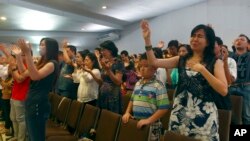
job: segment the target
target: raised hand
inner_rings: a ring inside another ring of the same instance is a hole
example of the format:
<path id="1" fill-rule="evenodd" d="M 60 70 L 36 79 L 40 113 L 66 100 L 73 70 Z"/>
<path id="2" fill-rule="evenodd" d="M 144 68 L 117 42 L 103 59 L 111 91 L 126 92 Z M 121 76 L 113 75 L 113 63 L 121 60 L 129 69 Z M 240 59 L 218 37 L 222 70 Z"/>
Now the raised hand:
<path id="1" fill-rule="evenodd" d="M 6 45 L 2 43 L 0 43 L 0 50 L 3 51 L 6 49 Z"/>
<path id="2" fill-rule="evenodd" d="M 157 46 L 159 48 L 163 48 L 165 46 L 165 42 L 161 40 L 161 42 L 160 40 Z"/>
<path id="3" fill-rule="evenodd" d="M 20 48 L 16 45 L 11 45 L 11 50 L 13 54 L 13 55 L 18 56 L 16 55 L 21 55 L 22 52 Z"/>
<path id="4" fill-rule="evenodd" d="M 24 39 L 19 39 L 17 43 L 18 47 L 20 47 L 20 49 L 21 49 L 23 53 L 30 53 L 31 51 L 31 45 L 30 44 L 28 45 L 25 41 Z"/>
<path id="5" fill-rule="evenodd" d="M 103 58 L 100 62 L 101 65 L 103 69 L 107 71 L 108 70 L 110 70 L 112 65 L 111 62 L 110 62 Z"/>
<path id="6" fill-rule="evenodd" d="M 68 44 L 68 40 L 67 39 L 63 39 L 61 47 L 63 49 L 67 48 Z"/>
<path id="7" fill-rule="evenodd" d="M 228 50 L 224 47 L 223 48 L 222 46 L 221 51 L 223 58 L 222 57 L 223 61 L 227 61 L 229 54 Z"/>
<path id="8" fill-rule="evenodd" d="M 148 21 L 144 20 L 142 20 L 140 26 L 141 27 L 144 40 L 146 41 L 150 39 L 151 33 L 149 26 Z"/>

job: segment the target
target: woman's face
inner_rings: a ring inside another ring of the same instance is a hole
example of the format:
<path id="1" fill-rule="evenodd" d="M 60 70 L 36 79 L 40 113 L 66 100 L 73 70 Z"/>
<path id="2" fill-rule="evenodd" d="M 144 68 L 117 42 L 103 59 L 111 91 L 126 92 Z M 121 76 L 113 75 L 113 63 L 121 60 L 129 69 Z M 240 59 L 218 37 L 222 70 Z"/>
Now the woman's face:
<path id="1" fill-rule="evenodd" d="M 107 49 L 103 48 L 102 47 L 101 53 L 104 58 L 109 58 L 113 55 L 111 55 L 111 51 Z"/>
<path id="2" fill-rule="evenodd" d="M 39 49 L 39 53 L 41 56 L 45 56 L 46 54 L 46 45 L 45 40 L 43 40 L 40 42 Z"/>
<path id="3" fill-rule="evenodd" d="M 85 66 L 90 69 L 94 68 L 93 67 L 93 61 L 88 57 L 90 56 L 86 56 L 84 62 L 85 62 Z"/>
<path id="4" fill-rule="evenodd" d="M 83 64 L 83 60 L 84 61 L 81 55 L 79 54 L 81 53 L 77 53 L 76 56 L 76 63 L 79 65 Z"/>
<path id="5" fill-rule="evenodd" d="M 188 52 L 186 48 L 187 47 L 182 46 L 179 48 L 178 55 L 181 56 L 185 56 Z"/>
<path id="6" fill-rule="evenodd" d="M 191 36 L 190 41 L 191 49 L 195 52 L 203 52 L 205 48 L 208 44 L 205 33 L 203 29 L 199 29 L 201 30 L 198 30 Z"/>

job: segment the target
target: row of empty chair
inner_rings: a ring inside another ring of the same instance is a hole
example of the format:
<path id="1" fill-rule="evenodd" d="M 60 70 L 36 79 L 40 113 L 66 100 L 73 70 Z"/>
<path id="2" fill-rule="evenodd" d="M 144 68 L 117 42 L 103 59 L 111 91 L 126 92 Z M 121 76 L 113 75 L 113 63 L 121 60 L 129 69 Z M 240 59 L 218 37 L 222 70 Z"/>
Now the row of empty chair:
<path id="1" fill-rule="evenodd" d="M 128 123 L 125 124 L 121 122 L 122 115 L 117 114 L 106 110 L 100 110 L 98 107 L 92 106 L 88 104 L 84 105 L 84 104 L 74 100 L 72 102 L 67 98 L 63 98 L 60 96 L 55 94 L 51 94 L 50 98 L 52 107 L 52 109 L 55 113 L 51 112 L 52 118 L 47 122 L 46 133 L 46 141 L 56 141 L 60 140 L 69 141 L 77 141 L 83 135 L 88 135 L 91 129 L 95 129 L 95 141 L 128 141 L 132 140 L 137 141 L 147 141 L 149 134 L 149 126 L 146 126 L 141 129 L 137 129 L 136 124 L 137 126 L 137 120 L 130 119 Z M 57 108 L 59 110 L 53 110 Z"/>
<path id="2" fill-rule="evenodd" d="M 77 140 L 84 135 L 88 134 L 91 129 L 96 129 L 96 141 L 101 140 L 110 141 L 114 141 L 147 140 L 149 132 L 149 127 L 146 127 L 141 130 L 137 129 L 136 125 L 138 121 L 132 119 L 126 124 L 122 124 L 121 119 L 122 115 L 116 114 L 112 112 L 105 110 L 101 110 L 97 107 L 89 105 L 84 105 L 83 103 L 60 96 L 56 94 L 50 94 L 51 110 L 51 117 L 47 124 L 46 134 L 46 138 L 48 141 L 59 140 Z M 231 96 L 233 107 L 232 111 L 222 110 L 218 110 L 219 116 L 219 132 L 221 141 L 228 141 L 229 137 L 231 118 L 237 123 L 241 123 L 241 109 L 242 97 L 236 96 Z M 167 131 L 165 135 L 162 139 L 167 141 L 166 136 L 170 136 L 173 140 L 176 135 L 176 140 L 178 141 L 179 138 L 184 141 L 184 137 L 185 138 L 190 141 L 190 138 L 183 136 Z M 168 128 L 168 123 L 170 115 L 170 112 L 167 113 L 161 120 L 163 124 L 163 128 L 167 130 Z M 130 98 L 130 95 L 124 95 L 123 98 L 124 110 L 125 110 Z"/>

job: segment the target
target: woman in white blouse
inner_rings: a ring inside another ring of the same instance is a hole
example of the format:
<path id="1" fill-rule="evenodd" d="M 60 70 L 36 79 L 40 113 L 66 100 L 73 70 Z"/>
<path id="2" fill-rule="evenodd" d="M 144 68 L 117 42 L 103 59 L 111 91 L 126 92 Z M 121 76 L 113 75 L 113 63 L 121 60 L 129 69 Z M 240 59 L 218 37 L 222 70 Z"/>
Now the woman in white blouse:
<path id="1" fill-rule="evenodd" d="M 97 59 L 95 55 L 92 53 L 88 53 L 90 54 L 87 54 L 84 60 L 83 66 L 81 66 L 81 71 L 76 74 L 78 75 L 72 75 L 74 80 L 79 80 L 80 83 L 78 89 L 77 96 L 77 100 L 81 102 L 87 103 L 95 106 L 98 96 L 99 90 L 99 86 L 102 83 L 101 76 L 99 68 L 99 64 Z"/>

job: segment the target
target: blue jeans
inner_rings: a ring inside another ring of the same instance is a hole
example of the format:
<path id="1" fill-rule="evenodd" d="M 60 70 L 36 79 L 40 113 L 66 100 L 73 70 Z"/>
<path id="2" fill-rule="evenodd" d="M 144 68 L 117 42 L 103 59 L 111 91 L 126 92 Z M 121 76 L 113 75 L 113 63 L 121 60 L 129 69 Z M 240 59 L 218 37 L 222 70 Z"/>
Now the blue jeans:
<path id="1" fill-rule="evenodd" d="M 11 106 L 10 117 L 12 121 L 14 130 L 14 138 L 15 136 L 18 140 L 19 141 L 25 141 L 26 133 L 25 115 L 25 112 L 24 101 L 22 101 L 11 99 Z"/>
<path id="2" fill-rule="evenodd" d="M 45 109 L 41 107 L 37 104 L 34 105 L 30 107 L 26 107 L 26 116 L 25 118 L 26 122 L 27 130 L 28 130 L 29 140 L 32 141 L 45 141 L 45 136 L 46 122 L 49 117 L 49 112 L 45 112 Z M 31 112 L 27 112 L 28 110 L 33 111 Z M 30 108 L 32 109 L 27 109 Z"/>
<path id="3" fill-rule="evenodd" d="M 230 92 L 231 94 L 243 96 L 243 103 L 242 107 L 243 105 L 242 114 L 242 119 L 243 125 L 250 125 L 250 85 L 244 85 L 240 86 L 233 86 L 230 88 Z"/>

